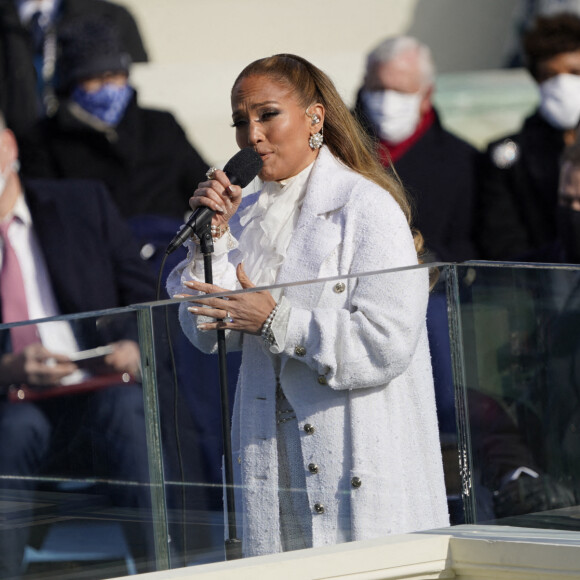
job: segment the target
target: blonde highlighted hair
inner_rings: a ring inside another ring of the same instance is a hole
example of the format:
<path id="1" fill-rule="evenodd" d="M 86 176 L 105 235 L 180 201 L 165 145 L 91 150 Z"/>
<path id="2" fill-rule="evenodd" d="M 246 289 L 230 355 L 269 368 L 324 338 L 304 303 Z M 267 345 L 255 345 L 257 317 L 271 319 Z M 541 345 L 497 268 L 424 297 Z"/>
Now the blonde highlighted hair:
<path id="1" fill-rule="evenodd" d="M 325 107 L 324 132 L 324 140 L 330 151 L 348 167 L 370 180 L 389 192 L 398 203 L 412 228 L 412 215 L 411 206 L 401 182 L 383 167 L 377 157 L 375 144 L 362 128 L 343 101 L 330 78 L 322 71 L 302 57 L 290 54 L 280 54 L 254 61 L 242 70 L 233 85 L 232 93 L 241 80 L 253 76 L 263 76 L 279 83 L 290 87 L 297 97 L 300 104 L 306 109 L 314 104 L 319 103 Z M 419 260 L 424 252 L 423 238 L 417 230 L 412 229 L 415 247 Z"/>

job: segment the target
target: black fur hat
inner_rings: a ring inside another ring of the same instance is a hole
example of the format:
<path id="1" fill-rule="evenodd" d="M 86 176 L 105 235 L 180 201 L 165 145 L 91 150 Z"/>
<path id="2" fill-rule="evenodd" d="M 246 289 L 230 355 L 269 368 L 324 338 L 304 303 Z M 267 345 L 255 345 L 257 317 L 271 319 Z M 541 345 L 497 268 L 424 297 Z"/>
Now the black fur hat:
<path id="1" fill-rule="evenodd" d="M 58 34 L 58 52 L 56 74 L 56 84 L 59 92 L 68 92 L 80 81 L 109 72 L 123 72 L 128 74 L 131 62 L 129 54 L 123 49 L 119 35 L 113 23 L 106 18 L 83 16 L 69 21 L 63 25 Z"/>

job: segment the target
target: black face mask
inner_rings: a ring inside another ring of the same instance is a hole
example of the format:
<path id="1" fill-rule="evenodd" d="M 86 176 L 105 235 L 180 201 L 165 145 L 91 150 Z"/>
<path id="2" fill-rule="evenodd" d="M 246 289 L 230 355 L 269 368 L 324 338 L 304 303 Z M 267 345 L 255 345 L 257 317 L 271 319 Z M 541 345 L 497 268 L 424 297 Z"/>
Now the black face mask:
<path id="1" fill-rule="evenodd" d="M 580 263 L 580 212 L 567 207 L 558 206 L 557 215 L 557 221 L 559 236 L 562 242 L 565 254 L 565 258 L 572 263 Z"/>

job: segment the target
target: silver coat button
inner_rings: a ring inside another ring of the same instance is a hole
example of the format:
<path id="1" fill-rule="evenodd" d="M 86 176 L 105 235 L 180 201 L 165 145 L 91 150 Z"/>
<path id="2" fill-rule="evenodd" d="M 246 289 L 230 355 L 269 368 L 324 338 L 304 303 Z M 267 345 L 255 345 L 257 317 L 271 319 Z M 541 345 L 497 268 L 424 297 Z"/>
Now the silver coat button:
<path id="1" fill-rule="evenodd" d="M 313 463 L 310 463 L 308 466 L 310 473 L 316 474 L 319 472 L 319 468 L 317 464 Z"/>
<path id="2" fill-rule="evenodd" d="M 325 508 L 323 504 L 319 503 L 317 503 L 314 505 L 314 509 L 317 514 L 322 514 L 325 512 Z"/>
<path id="3" fill-rule="evenodd" d="M 318 383 L 322 385 L 326 385 L 327 384 L 327 380 L 325 376 L 323 375 L 319 375 L 318 378 Z"/>
<path id="4" fill-rule="evenodd" d="M 308 423 L 309 424 L 305 424 L 303 429 L 308 435 L 312 435 L 315 431 L 315 427 L 312 425 Z"/>
<path id="5" fill-rule="evenodd" d="M 362 484 L 362 480 L 358 477 L 357 478 L 356 476 L 351 479 L 351 484 L 353 488 L 360 488 Z"/>
<path id="6" fill-rule="evenodd" d="M 346 287 L 346 286 L 344 282 L 339 282 L 337 283 L 336 283 L 333 289 L 335 293 L 341 293 L 345 291 Z"/>
<path id="7" fill-rule="evenodd" d="M 306 352 L 306 351 L 305 347 L 301 346 L 296 346 L 294 351 L 296 355 L 297 356 L 301 357 L 305 356 Z"/>

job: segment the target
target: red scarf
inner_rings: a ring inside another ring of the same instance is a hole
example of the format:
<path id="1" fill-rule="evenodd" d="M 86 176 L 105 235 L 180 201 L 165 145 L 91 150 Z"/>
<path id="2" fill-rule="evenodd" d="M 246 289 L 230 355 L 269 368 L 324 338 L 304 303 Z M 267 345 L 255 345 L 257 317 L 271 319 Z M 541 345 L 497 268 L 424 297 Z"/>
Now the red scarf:
<path id="1" fill-rule="evenodd" d="M 428 112 L 422 117 L 417 126 L 414 133 L 409 137 L 403 141 L 397 144 L 392 144 L 384 140 L 380 140 L 378 146 L 378 154 L 382 165 L 386 167 L 397 162 L 428 130 L 432 126 L 436 118 L 435 110 L 431 107 Z"/>

